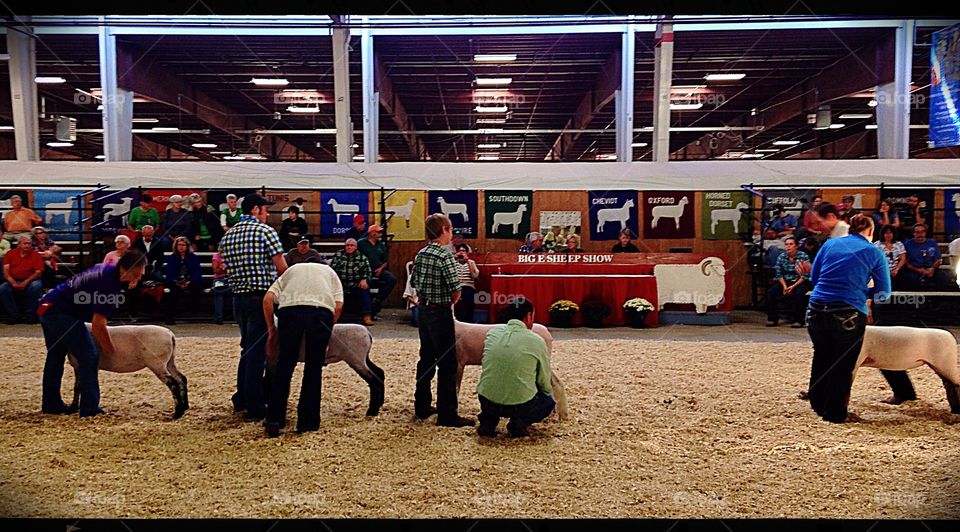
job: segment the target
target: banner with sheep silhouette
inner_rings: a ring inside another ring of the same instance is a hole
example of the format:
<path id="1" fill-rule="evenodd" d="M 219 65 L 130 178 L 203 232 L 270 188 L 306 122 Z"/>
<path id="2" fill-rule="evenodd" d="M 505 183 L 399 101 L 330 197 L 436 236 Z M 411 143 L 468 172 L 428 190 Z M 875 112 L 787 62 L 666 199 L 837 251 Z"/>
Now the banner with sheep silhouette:
<path id="1" fill-rule="evenodd" d="M 486 238 L 497 239 L 523 240 L 530 231 L 533 206 L 533 192 L 528 190 L 498 190 L 485 192 Z"/>
<path id="2" fill-rule="evenodd" d="M 76 225 L 79 218 L 77 208 L 76 196 L 82 194 L 85 190 L 52 189 L 48 190 L 38 189 L 34 191 L 34 209 L 36 213 L 43 221 L 43 226 L 48 230 L 49 236 L 53 241 L 70 240 L 77 240 Z"/>
<path id="3" fill-rule="evenodd" d="M 107 189 L 94 194 L 92 216 L 92 224 L 96 225 L 102 222 L 107 222 L 97 228 L 98 230 L 113 233 L 126 228 L 127 216 L 132 209 L 140 204 L 141 191 L 137 188 L 132 188 L 124 191 Z M 161 214 L 163 210 L 155 204 Z"/>
<path id="4" fill-rule="evenodd" d="M 602 241 L 617 240 L 621 231 L 628 228 L 633 239 L 638 235 L 639 221 L 639 210 L 637 204 L 638 196 L 636 190 L 619 190 L 615 191 L 588 191 L 590 241 Z"/>
<path id="5" fill-rule="evenodd" d="M 371 210 L 369 200 L 369 191 L 363 190 L 321 190 L 320 195 L 320 205 L 323 212 L 320 216 L 320 235 L 326 237 L 344 237 L 345 233 L 352 227 L 354 217 L 360 213 L 368 223 L 372 216 L 367 211 L 376 210 L 377 205 Z"/>
<path id="6" fill-rule="evenodd" d="M 320 211 L 320 201 L 319 192 L 297 189 L 266 189 L 265 197 L 276 204 L 268 207 L 269 214 L 267 223 L 278 230 L 285 219 L 289 218 L 289 207 L 296 206 L 300 211 L 298 217 L 303 218 L 307 224 L 308 235 L 314 235 L 320 232 L 320 220 L 318 214 L 303 214 L 303 211 Z"/>
<path id="7" fill-rule="evenodd" d="M 695 191 L 675 192 L 648 191 L 643 193 L 644 230 L 643 235 L 645 239 L 672 239 L 695 238 L 695 216 L 694 211 Z"/>
<path id="8" fill-rule="evenodd" d="M 478 195 L 477 191 L 429 191 L 428 213 L 442 213 L 449 217 L 455 231 L 459 230 L 465 239 L 478 239 Z"/>
<path id="9" fill-rule="evenodd" d="M 393 234 L 393 241 L 422 241 L 426 239 L 424 224 L 426 205 L 426 193 L 422 190 L 396 190 L 391 194 L 387 193 L 385 208 L 389 220 L 386 227 L 387 234 Z M 378 209 L 382 193 L 378 190 L 374 195 L 374 203 Z M 384 225 L 377 215 L 378 224 Z"/>
<path id="10" fill-rule="evenodd" d="M 738 240 L 742 239 L 741 235 L 746 232 L 749 226 L 750 212 L 744 210 L 749 208 L 751 200 L 750 193 L 743 191 L 711 191 L 704 192 L 701 204 L 701 235 L 704 240 Z"/>
<path id="11" fill-rule="evenodd" d="M 944 205 L 945 209 L 944 216 L 944 231 L 946 235 L 945 240 L 949 242 L 960 237 L 960 189 L 944 189 Z"/>

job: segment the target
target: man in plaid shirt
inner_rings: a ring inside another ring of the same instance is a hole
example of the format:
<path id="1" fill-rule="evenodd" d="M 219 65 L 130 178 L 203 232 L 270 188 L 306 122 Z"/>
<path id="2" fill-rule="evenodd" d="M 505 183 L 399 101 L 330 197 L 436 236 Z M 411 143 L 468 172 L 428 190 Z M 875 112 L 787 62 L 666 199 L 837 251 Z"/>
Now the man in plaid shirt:
<path id="1" fill-rule="evenodd" d="M 287 267 L 277 232 L 265 223 L 268 215 L 266 206 L 275 204 L 254 193 L 245 196 L 242 202 L 243 213 L 238 223 L 228 230 L 221 241 L 219 250 L 227 273 L 227 281 L 234 295 L 233 303 L 241 334 L 241 352 L 237 377 L 237 390 L 232 399 L 235 412 L 246 411 L 244 419 L 250 421 L 264 420 L 266 409 L 262 386 L 265 368 L 267 329 L 263 309 L 263 298 L 277 276 L 283 273 Z"/>
<path id="2" fill-rule="evenodd" d="M 358 244 L 355 239 L 350 238 L 345 241 L 345 249 L 335 254 L 331 261 L 330 266 L 337 274 L 344 289 L 345 296 L 359 298 L 363 323 L 367 326 L 375 325 L 371 315 L 372 311 L 370 290 L 369 284 L 372 274 L 369 262 L 365 255 L 357 252 Z"/>
<path id="3" fill-rule="evenodd" d="M 432 214 L 425 219 L 426 235 L 432 241 L 416 255 L 413 268 L 412 283 L 418 294 L 420 357 L 417 366 L 417 377 L 415 393 L 415 414 L 418 419 L 425 419 L 434 413 L 438 414 L 437 425 L 453 427 L 473 426 L 475 421 L 459 416 L 456 386 L 457 358 L 453 312 L 452 308 L 459 298 L 461 285 L 458 279 L 454 255 L 446 247 L 452 240 L 452 224 L 444 214 Z M 437 408 L 432 407 L 431 383 L 437 367 L 439 368 L 437 402 Z"/>

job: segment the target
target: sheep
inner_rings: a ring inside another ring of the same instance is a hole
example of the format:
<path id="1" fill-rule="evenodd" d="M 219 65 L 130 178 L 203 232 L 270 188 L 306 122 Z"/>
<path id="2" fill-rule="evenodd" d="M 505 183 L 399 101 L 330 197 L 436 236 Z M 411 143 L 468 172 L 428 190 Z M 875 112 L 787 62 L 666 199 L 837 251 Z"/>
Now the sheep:
<path id="1" fill-rule="evenodd" d="M 325 365 L 329 365 L 343 360 L 360 375 L 370 388 L 370 399 L 366 416 L 377 416 L 384 402 L 385 390 L 384 380 L 385 374 L 383 370 L 377 366 L 370 360 L 369 355 L 373 341 L 372 335 L 365 326 L 357 324 L 343 324 L 339 323 L 334 325 L 328 345 L 325 360 Z M 268 371 L 264 379 L 265 397 L 269 397 L 269 390 L 272 377 L 272 373 Z M 298 362 L 305 362 L 305 345 L 301 343 Z"/>
<path id="2" fill-rule="evenodd" d="M 502 212 L 494 213 L 493 218 L 492 233 L 496 233 L 498 230 L 500 225 L 513 225 L 513 234 L 518 234 L 519 230 L 519 226 L 522 220 L 523 214 L 527 209 L 526 204 L 520 204 L 515 212 Z"/>
<path id="3" fill-rule="evenodd" d="M 102 208 L 103 210 L 103 217 L 104 221 L 117 217 L 120 217 L 122 223 L 126 224 L 126 214 L 130 211 L 133 198 L 129 197 L 124 197 L 120 203 L 116 203 L 104 204 Z"/>
<path id="4" fill-rule="evenodd" d="M 661 205 L 652 208 L 651 213 L 653 217 L 651 225 L 651 228 L 656 228 L 660 218 L 672 218 L 675 220 L 676 228 L 679 229 L 680 218 L 683 216 L 684 208 L 689 202 L 688 197 L 684 195 L 680 200 L 677 205 Z"/>
<path id="5" fill-rule="evenodd" d="M 468 365 L 480 365 L 482 360 L 484 343 L 486 333 L 497 325 L 471 324 L 455 320 L 456 351 L 458 366 L 456 379 L 458 396 L 463 376 L 464 367 Z M 560 420 L 565 420 L 569 417 L 564 386 L 555 371 L 551 371 L 551 383 L 556 404 L 556 410 Z M 548 351 L 552 353 L 552 336 L 547 328 L 540 324 L 534 324 L 531 330 L 543 338 L 546 343 Z"/>
<path id="6" fill-rule="evenodd" d="M 170 390 L 176 403 L 173 419 L 179 419 L 189 407 L 187 388 L 187 379 L 175 366 L 175 352 L 176 340 L 173 332 L 164 327 L 153 325 L 108 326 L 108 331 L 116 352 L 110 355 L 100 351 L 98 369 L 118 373 L 132 373 L 148 367 Z M 79 379 L 76 378 L 73 401 L 66 412 L 72 413 L 77 411 L 80 396 Z M 78 370 L 78 363 L 73 355 L 69 354 L 68 359 L 76 374 Z M 92 324 L 86 323 L 87 331 L 92 331 Z"/>
<path id="7" fill-rule="evenodd" d="M 596 231 L 598 233 L 602 232 L 604 225 L 608 222 L 619 221 L 621 226 L 620 230 L 625 230 L 630 217 L 630 209 L 634 207 L 635 203 L 632 199 L 628 199 L 623 206 L 616 208 L 599 209 L 597 212 L 597 219 L 598 221 Z"/>
<path id="8" fill-rule="evenodd" d="M 944 385 L 951 413 L 960 415 L 960 370 L 958 366 L 957 343 L 952 334 L 944 330 L 894 326 L 885 327 L 867 326 L 861 350 L 853 372 L 853 379 L 859 367 L 870 367 L 880 369 L 900 371 L 908 370 L 926 364 L 940 377 Z"/>
<path id="9" fill-rule="evenodd" d="M 720 221 L 729 221 L 732 223 L 735 233 L 739 228 L 739 223 L 743 214 L 742 209 L 747 209 L 748 207 L 747 203 L 739 202 L 735 208 L 731 209 L 719 209 L 711 211 L 711 234 L 716 234 L 716 227 Z"/>
<path id="10" fill-rule="evenodd" d="M 412 215 L 413 209 L 414 204 L 416 203 L 416 199 L 410 198 L 405 205 L 399 206 L 391 206 L 391 210 L 386 212 L 392 212 L 394 216 L 401 216 L 405 218 L 406 228 L 410 228 L 410 220 Z"/>
<path id="11" fill-rule="evenodd" d="M 718 305 L 724 298 L 725 286 L 725 268 L 723 260 L 717 257 L 707 257 L 698 264 L 659 264 L 654 267 L 654 275 L 657 283 L 658 299 L 658 308 L 662 309 L 666 303 L 694 303 L 698 315 L 706 312 L 708 306 Z"/>
<path id="12" fill-rule="evenodd" d="M 336 214 L 336 225 L 340 225 L 340 216 L 359 213 L 359 205 L 353 204 L 339 204 L 335 198 L 331 198 L 326 202 Z"/>
<path id="13" fill-rule="evenodd" d="M 467 210 L 467 205 L 462 203 L 447 203 L 442 196 L 438 196 L 437 201 L 443 214 L 449 218 L 453 214 L 457 214 L 462 215 L 464 223 L 469 222 L 469 216 Z"/>
<path id="14" fill-rule="evenodd" d="M 958 218 L 960 218 L 960 193 L 954 193 L 951 197 L 954 205 L 955 213 Z"/>
<path id="15" fill-rule="evenodd" d="M 52 224 L 53 217 L 58 216 L 62 216 L 65 224 L 67 224 L 72 210 L 76 208 L 75 199 L 72 197 L 62 203 L 48 203 L 44 208 L 44 224 L 48 226 Z"/>

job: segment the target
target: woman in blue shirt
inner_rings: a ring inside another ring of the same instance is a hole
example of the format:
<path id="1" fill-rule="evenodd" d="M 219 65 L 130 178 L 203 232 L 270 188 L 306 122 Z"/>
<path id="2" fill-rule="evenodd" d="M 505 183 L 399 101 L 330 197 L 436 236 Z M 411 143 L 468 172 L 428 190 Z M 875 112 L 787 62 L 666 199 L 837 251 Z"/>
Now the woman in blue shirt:
<path id="1" fill-rule="evenodd" d="M 202 275 L 199 257 L 190 251 L 190 243 L 186 237 L 181 236 L 174 240 L 171 256 L 167 260 L 164 283 L 169 292 L 164 298 L 165 306 L 165 322 L 169 325 L 174 323 L 174 315 L 183 291 L 189 291 L 192 296 L 192 303 L 198 302 L 202 287 Z"/>
<path id="2" fill-rule="evenodd" d="M 778 256 L 774 271 L 774 284 L 768 289 L 766 298 L 768 319 L 767 327 L 777 326 L 779 321 L 779 300 L 784 297 L 790 298 L 793 311 L 788 319 L 793 323 L 792 327 L 796 328 L 803 327 L 804 312 L 806 305 L 806 295 L 810 287 L 808 273 L 798 273 L 797 265 L 811 261 L 805 252 L 799 251 L 796 238 L 792 236 L 784 238 L 785 251 Z"/>

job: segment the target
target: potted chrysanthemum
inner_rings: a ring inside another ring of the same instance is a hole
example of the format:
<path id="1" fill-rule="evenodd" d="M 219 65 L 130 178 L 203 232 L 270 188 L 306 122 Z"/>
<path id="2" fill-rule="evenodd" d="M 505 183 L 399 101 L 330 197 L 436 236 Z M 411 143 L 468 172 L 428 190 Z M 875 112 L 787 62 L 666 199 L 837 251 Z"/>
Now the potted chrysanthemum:
<path id="1" fill-rule="evenodd" d="M 645 320 L 648 314 L 655 309 L 650 302 L 640 297 L 627 300 L 623 305 L 624 312 L 628 318 L 630 326 L 636 328 L 641 328 L 645 327 Z"/>
<path id="2" fill-rule="evenodd" d="M 578 305 L 572 301 L 562 299 L 553 302 L 549 308 L 548 312 L 550 316 L 550 324 L 556 327 L 560 327 L 567 328 L 571 327 L 573 317 L 579 309 Z"/>

